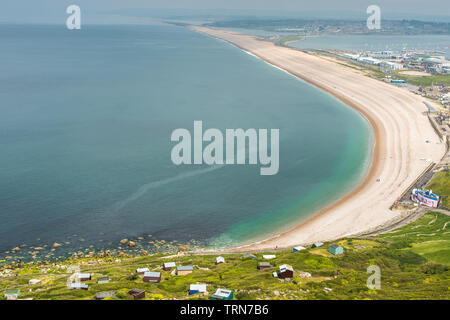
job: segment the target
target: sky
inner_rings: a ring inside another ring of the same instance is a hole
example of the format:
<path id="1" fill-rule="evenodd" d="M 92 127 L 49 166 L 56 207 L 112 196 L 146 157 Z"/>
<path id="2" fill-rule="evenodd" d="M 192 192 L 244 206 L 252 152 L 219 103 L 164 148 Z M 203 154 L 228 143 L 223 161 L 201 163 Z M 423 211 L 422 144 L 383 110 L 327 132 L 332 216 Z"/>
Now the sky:
<path id="1" fill-rule="evenodd" d="M 450 22 L 450 1 L 445 0 L 304 0 L 0 0 L 0 23 L 64 23 L 67 17 L 66 8 L 73 3 L 80 6 L 84 22 L 91 23 L 102 23 L 127 22 L 126 16 L 164 17 L 177 16 L 209 15 L 219 17 L 224 16 L 287 17 L 311 18 L 354 19 L 363 20 L 367 19 L 366 8 L 370 5 L 375 4 L 381 8 L 382 19 L 418 19 L 430 21 L 441 21 Z"/>

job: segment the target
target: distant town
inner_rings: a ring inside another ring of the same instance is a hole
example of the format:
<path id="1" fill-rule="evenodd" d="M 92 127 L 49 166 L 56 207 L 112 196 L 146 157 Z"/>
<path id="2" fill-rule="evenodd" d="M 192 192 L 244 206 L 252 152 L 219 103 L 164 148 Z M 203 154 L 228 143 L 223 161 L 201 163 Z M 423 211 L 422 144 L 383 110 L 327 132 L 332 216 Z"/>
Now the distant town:
<path id="1" fill-rule="evenodd" d="M 429 22 L 414 20 L 382 20 L 382 29 L 373 31 L 367 30 L 366 21 L 319 19 L 254 19 L 236 19 L 220 20 L 208 23 L 206 26 L 222 28 L 239 28 L 261 30 L 276 32 L 293 33 L 305 36 L 314 36 L 328 34 L 365 34 L 372 33 L 388 35 L 407 35 L 450 34 L 450 23 L 440 22 Z"/>
<path id="2" fill-rule="evenodd" d="M 334 52 L 340 56 L 346 58 L 363 65 L 377 66 L 381 72 L 385 73 L 384 81 L 407 87 L 411 91 L 440 103 L 448 108 L 450 105 L 450 92 L 449 88 L 450 74 L 450 61 L 446 59 L 443 52 L 430 50 L 402 50 L 400 51 L 382 51 L 378 52 L 366 51 L 359 52 L 351 51 Z"/>

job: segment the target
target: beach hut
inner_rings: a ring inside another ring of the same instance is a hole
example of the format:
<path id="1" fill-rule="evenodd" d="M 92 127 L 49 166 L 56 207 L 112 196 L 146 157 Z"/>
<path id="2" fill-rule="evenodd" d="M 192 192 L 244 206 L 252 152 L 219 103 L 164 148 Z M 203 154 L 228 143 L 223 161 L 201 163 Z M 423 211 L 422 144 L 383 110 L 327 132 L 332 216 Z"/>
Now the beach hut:
<path id="1" fill-rule="evenodd" d="M 167 262 L 163 264 L 163 270 L 166 271 L 170 271 L 171 269 L 176 267 L 176 263 L 174 262 Z"/>
<path id="2" fill-rule="evenodd" d="M 242 259 L 251 259 L 249 258 L 253 259 L 256 259 L 257 257 L 252 254 L 247 254 L 249 253 L 245 254 L 242 256 Z"/>
<path id="3" fill-rule="evenodd" d="M 285 264 L 284 264 L 279 267 L 278 276 L 281 279 L 293 278 L 293 275 L 294 271 L 292 266 Z"/>
<path id="4" fill-rule="evenodd" d="M 147 268 L 137 268 L 136 271 L 137 274 L 139 274 L 143 275 L 145 272 L 149 272 L 149 269 Z"/>
<path id="5" fill-rule="evenodd" d="M 207 285 L 205 284 L 190 284 L 189 292 L 189 295 L 191 295 L 199 293 L 205 293 Z"/>
<path id="6" fill-rule="evenodd" d="M 189 274 L 193 272 L 193 266 L 177 266 L 176 273 L 178 275 L 184 275 Z"/>
<path id="7" fill-rule="evenodd" d="M 336 244 L 332 244 L 332 246 L 331 244 L 328 250 L 331 254 L 336 255 L 344 254 L 343 253 L 343 249 L 344 251 L 343 247 Z"/>
<path id="8" fill-rule="evenodd" d="M 71 283 L 70 289 L 73 290 L 88 290 L 88 285 L 83 283 Z"/>
<path id="9" fill-rule="evenodd" d="M 20 290 L 16 289 L 7 289 L 6 291 L 5 289 L 4 296 L 5 296 L 7 300 L 16 300 L 20 295 Z"/>
<path id="10" fill-rule="evenodd" d="M 293 252 L 298 252 L 306 249 L 305 247 L 301 246 L 297 246 L 293 248 L 292 251 Z"/>
<path id="11" fill-rule="evenodd" d="M 272 265 L 270 263 L 266 262 L 260 262 L 258 265 L 258 270 L 262 271 L 263 270 L 272 268 Z"/>
<path id="12" fill-rule="evenodd" d="M 161 280 L 161 272 L 145 272 L 144 275 L 143 281 L 146 282 L 159 283 Z"/>
<path id="13" fill-rule="evenodd" d="M 30 279 L 28 283 L 30 285 L 41 285 L 42 283 L 42 281 L 38 279 Z"/>
<path id="14" fill-rule="evenodd" d="M 109 278 L 106 276 L 102 277 L 100 277 L 97 279 L 97 283 L 100 284 L 104 284 L 109 283 Z"/>
<path id="15" fill-rule="evenodd" d="M 78 280 L 81 281 L 87 281 L 91 280 L 91 274 L 87 273 L 82 273 L 78 274 Z"/>
<path id="16" fill-rule="evenodd" d="M 134 300 L 137 300 L 145 298 L 145 291 L 140 289 L 139 289 L 136 288 L 129 291 L 128 294 L 134 298 Z"/>
<path id="17" fill-rule="evenodd" d="M 276 258 L 276 255 L 263 255 L 263 257 L 262 255 L 263 259 L 270 260 Z"/>
<path id="18" fill-rule="evenodd" d="M 233 291 L 225 289 L 221 289 L 219 288 L 210 298 L 210 300 L 232 300 L 233 298 Z"/>
<path id="19" fill-rule="evenodd" d="M 321 242 L 317 242 L 312 244 L 312 248 L 315 248 L 323 246 L 323 243 Z"/>
<path id="20" fill-rule="evenodd" d="M 114 295 L 114 291 L 105 291 L 107 292 L 102 292 L 96 293 L 95 297 L 97 301 L 98 300 L 102 300 L 108 297 L 113 297 Z"/>
<path id="21" fill-rule="evenodd" d="M 225 262 L 225 261 L 224 257 L 220 256 L 216 258 L 216 264 L 226 263 Z"/>

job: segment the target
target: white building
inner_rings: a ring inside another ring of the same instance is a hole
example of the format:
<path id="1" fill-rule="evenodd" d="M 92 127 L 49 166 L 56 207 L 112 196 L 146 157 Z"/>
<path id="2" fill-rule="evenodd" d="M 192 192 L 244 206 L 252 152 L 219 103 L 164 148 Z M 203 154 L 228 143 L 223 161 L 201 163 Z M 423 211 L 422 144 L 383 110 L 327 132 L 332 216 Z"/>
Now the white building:
<path id="1" fill-rule="evenodd" d="M 394 70 L 398 70 L 403 69 L 404 66 L 401 64 L 389 61 L 382 61 L 380 64 L 380 66 L 388 68 Z"/>
<path id="2" fill-rule="evenodd" d="M 382 62 L 381 60 L 370 57 L 361 57 L 357 59 L 357 60 L 363 63 L 369 64 L 372 65 L 378 65 Z"/>
<path id="3" fill-rule="evenodd" d="M 225 263 L 225 261 L 224 257 L 220 256 L 216 258 L 216 264 Z"/>

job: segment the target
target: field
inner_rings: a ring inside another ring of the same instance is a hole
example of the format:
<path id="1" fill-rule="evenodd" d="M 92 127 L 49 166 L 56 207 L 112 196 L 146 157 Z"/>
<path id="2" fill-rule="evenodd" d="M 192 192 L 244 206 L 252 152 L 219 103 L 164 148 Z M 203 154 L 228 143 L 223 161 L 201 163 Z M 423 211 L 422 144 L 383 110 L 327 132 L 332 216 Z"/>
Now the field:
<path id="1" fill-rule="evenodd" d="M 414 85 L 428 87 L 434 85 L 432 84 L 442 83 L 446 86 L 450 86 L 450 75 L 439 75 L 421 76 L 417 76 L 404 74 L 400 73 L 405 71 L 404 70 L 402 71 L 396 71 L 394 72 L 397 77 L 406 81 Z"/>
<path id="2" fill-rule="evenodd" d="M 444 214 L 430 212 L 411 224 L 383 235 L 368 239 L 342 239 L 335 242 L 344 247 L 344 254 L 337 256 L 328 253 L 327 249 L 330 243 L 325 243 L 322 247 L 295 252 L 288 250 L 274 252 L 276 258 L 272 260 L 262 260 L 262 253 L 256 255 L 257 259 L 250 258 L 244 259 L 241 254 L 224 255 L 226 263 L 215 265 L 216 255 L 199 255 L 189 254 L 167 257 L 161 254 L 148 256 L 130 257 L 99 257 L 48 263 L 25 264 L 15 268 L 2 267 L 0 271 L 0 299 L 4 299 L 3 292 L 7 289 L 20 289 L 22 298 L 45 299 L 94 299 L 96 292 L 114 291 L 114 299 L 132 299 L 126 294 L 130 289 L 139 288 L 146 290 L 146 299 L 207 299 L 218 287 L 234 290 L 235 299 L 416 299 L 450 299 L 450 217 Z M 91 280 L 84 283 L 89 284 L 89 290 L 68 290 L 66 281 L 70 275 L 67 270 L 69 265 L 79 265 L 82 271 L 93 274 Z M 162 262 L 174 261 L 179 265 L 194 265 L 194 270 L 192 274 L 181 276 L 175 275 L 161 269 Z M 376 265 L 381 268 L 381 290 L 368 289 L 366 282 L 368 277 L 367 266 Z M 135 268 L 148 267 L 151 271 L 163 271 L 161 283 L 143 283 L 142 276 L 135 274 Z M 291 264 L 294 269 L 294 278 L 289 280 L 279 280 L 271 274 L 282 264 Z M 188 295 L 189 284 L 202 283 L 207 284 L 207 294 Z M 267 261 L 274 265 L 273 269 L 262 271 L 257 270 L 258 261 Z M 111 282 L 104 284 L 97 284 L 96 278 L 107 275 Z M 29 279 L 41 279 L 42 285 L 28 285 Z"/>
<path id="3" fill-rule="evenodd" d="M 433 178 L 427 185 L 426 187 L 427 189 L 431 189 L 436 193 L 441 196 L 441 205 L 447 208 L 450 208 L 450 172 L 438 172 Z"/>

